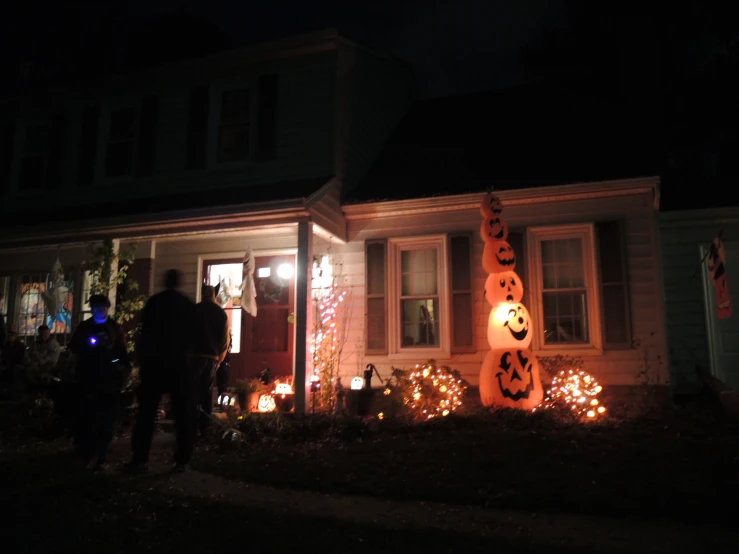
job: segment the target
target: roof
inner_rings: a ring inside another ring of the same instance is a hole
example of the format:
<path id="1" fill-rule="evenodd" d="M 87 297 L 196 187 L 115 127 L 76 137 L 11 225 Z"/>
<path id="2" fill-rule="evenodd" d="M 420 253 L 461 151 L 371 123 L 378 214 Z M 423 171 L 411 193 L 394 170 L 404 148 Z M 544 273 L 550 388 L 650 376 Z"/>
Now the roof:
<path id="1" fill-rule="evenodd" d="M 30 199 L 29 204 L 33 209 L 24 211 L 18 210 L 1 218 L 0 230 L 13 229 L 14 233 L 22 234 L 24 229 L 37 226 L 41 221 L 46 228 L 53 224 L 63 228 L 67 224 L 102 218 L 111 219 L 152 219 L 162 220 L 175 213 L 179 215 L 187 211 L 198 212 L 210 209 L 215 210 L 227 205 L 242 204 L 264 204 L 306 199 L 315 193 L 330 181 L 333 177 L 321 177 L 288 182 L 270 183 L 246 186 L 239 189 L 230 188 L 220 190 L 198 191 L 172 195 L 164 195 L 150 199 L 145 198 L 112 200 L 99 203 L 78 204 L 60 209 L 59 205 L 53 202 L 37 202 Z M 227 198 L 239 198 L 241 202 L 229 202 Z"/>
<path id="2" fill-rule="evenodd" d="M 557 90 L 522 87 L 424 100 L 417 103 L 400 124 L 366 176 L 355 189 L 344 196 L 347 203 L 390 200 L 484 191 L 492 187 L 499 190 L 643 177 L 659 174 L 662 157 L 655 134 L 639 110 L 600 98 L 563 89 Z"/>

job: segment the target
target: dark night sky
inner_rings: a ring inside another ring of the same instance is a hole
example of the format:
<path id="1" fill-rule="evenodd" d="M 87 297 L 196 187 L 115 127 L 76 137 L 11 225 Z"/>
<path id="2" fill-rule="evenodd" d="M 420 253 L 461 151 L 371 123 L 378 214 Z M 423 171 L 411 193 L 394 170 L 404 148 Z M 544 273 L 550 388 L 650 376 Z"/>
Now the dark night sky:
<path id="1" fill-rule="evenodd" d="M 623 0 L 619 2 L 576 0 L 374 0 L 370 2 L 285 0 L 268 2 L 169 0 L 114 2 L 106 1 L 57 3 L 26 2 L 15 8 L 14 17 L 3 17 L 0 32 L 6 44 L 0 59 L 6 76 L 82 73 L 116 68 L 124 61 L 132 66 L 191 55 L 334 26 L 349 38 L 412 62 L 422 94 L 429 97 L 486 89 L 525 85 L 570 87 L 622 103 L 645 123 L 637 132 L 648 133 L 664 143 L 663 186 L 672 190 L 684 186 L 723 185 L 736 189 L 739 120 L 735 117 L 738 36 L 729 16 L 703 1 L 692 7 L 675 4 L 665 11 L 649 8 L 650 3 Z"/>

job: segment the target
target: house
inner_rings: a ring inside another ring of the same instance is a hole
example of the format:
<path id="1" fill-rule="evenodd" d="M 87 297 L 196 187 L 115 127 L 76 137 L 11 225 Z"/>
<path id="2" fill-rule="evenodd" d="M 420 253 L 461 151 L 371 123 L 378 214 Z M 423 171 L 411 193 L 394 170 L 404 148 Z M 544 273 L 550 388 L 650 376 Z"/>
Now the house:
<path id="1" fill-rule="evenodd" d="M 720 236 L 724 246 L 724 267 L 728 285 L 729 299 L 739 291 L 739 266 L 736 261 L 739 257 L 739 210 L 735 207 L 699 207 L 660 213 L 660 227 L 663 269 L 665 285 L 666 315 L 671 381 L 676 394 L 689 394 L 697 392 L 702 386 L 704 374 L 710 375 L 728 387 L 739 390 L 739 352 L 734 346 L 739 343 L 739 324 L 734 310 L 721 314 L 722 300 L 717 299 L 717 287 L 709 269 L 712 262 L 709 252 L 714 239 Z"/>
<path id="2" fill-rule="evenodd" d="M 410 368 L 431 359 L 455 368 L 475 387 L 482 362 L 490 348 L 485 334 L 491 307 L 484 299 L 480 203 L 486 190 L 493 188 L 501 202 L 518 262 L 516 270 L 526 285 L 524 299 L 536 328 L 531 348 L 538 357 L 568 356 L 583 359 L 583 368 L 604 384 L 615 386 L 667 382 L 667 354 L 658 226 L 659 178 L 653 177 L 659 155 L 645 135 L 637 133 L 628 111 L 572 91 L 541 91 L 525 88 L 422 101 L 409 112 L 359 186 L 345 197 L 343 212 L 347 221 L 347 244 L 338 248 L 353 298 L 341 372 L 352 376 L 371 362 L 385 378 L 393 367 Z M 570 276 L 567 286 L 550 280 L 542 274 L 544 264 Z M 419 305 L 435 315 L 430 336 L 419 314 Z M 553 146 L 564 140 L 570 149 Z"/>
<path id="3" fill-rule="evenodd" d="M 1 141 L 0 174 L 0 290 L 7 290 L 4 316 L 30 341 L 40 323 L 49 322 L 58 341 L 65 343 L 77 322 L 89 316 L 86 300 L 92 283 L 83 266 L 88 243 L 111 238 L 115 249 L 136 244 L 135 272 L 144 293 L 160 291 L 163 271 L 174 267 L 184 274 L 183 291 L 198 301 L 202 281 L 218 284 L 231 295 L 228 310 L 234 346 L 232 353 L 235 379 L 256 375 L 268 364 L 276 376 L 295 374 L 295 388 L 301 391 L 310 359 L 307 346 L 311 331 L 310 276 L 314 253 L 346 241 L 346 222 L 338 200 L 342 191 L 353 190 L 412 103 L 415 92 L 410 68 L 401 62 L 359 46 L 329 30 L 62 87 L 0 100 Z M 239 308 L 242 258 L 248 245 L 256 258 L 258 313 L 254 319 Z M 304 395 L 297 394 L 296 410 L 304 410 Z"/>

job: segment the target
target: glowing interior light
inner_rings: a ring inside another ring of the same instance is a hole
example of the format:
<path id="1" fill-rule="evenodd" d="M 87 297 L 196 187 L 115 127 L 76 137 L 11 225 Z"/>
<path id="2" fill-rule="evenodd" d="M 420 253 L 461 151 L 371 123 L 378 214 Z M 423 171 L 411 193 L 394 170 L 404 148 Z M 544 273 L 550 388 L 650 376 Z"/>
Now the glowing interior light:
<path id="1" fill-rule="evenodd" d="M 271 272 L 269 267 L 262 267 L 257 269 L 257 276 L 260 278 L 266 278 L 270 276 Z"/>
<path id="2" fill-rule="evenodd" d="M 278 277 L 282 279 L 288 279 L 292 277 L 294 273 L 294 269 L 292 265 L 287 263 L 281 264 L 278 268 L 277 273 Z"/>

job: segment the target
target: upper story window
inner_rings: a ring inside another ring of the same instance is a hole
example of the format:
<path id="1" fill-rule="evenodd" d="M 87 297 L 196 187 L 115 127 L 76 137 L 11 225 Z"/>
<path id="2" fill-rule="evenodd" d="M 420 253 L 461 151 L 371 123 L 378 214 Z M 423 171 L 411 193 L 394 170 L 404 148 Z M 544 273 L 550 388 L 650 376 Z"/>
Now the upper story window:
<path id="1" fill-rule="evenodd" d="M 138 110 L 134 107 L 127 107 L 110 111 L 109 133 L 106 152 L 105 177 L 116 177 L 129 175 L 133 172 L 138 119 Z"/>
<path id="2" fill-rule="evenodd" d="M 50 131 L 48 125 L 27 126 L 25 130 L 20 168 L 18 187 L 21 190 L 36 190 L 43 189 L 45 185 Z"/>
<path id="3" fill-rule="evenodd" d="M 243 161 L 250 159 L 251 117 L 251 92 L 249 88 L 241 88 L 224 91 L 221 96 L 221 105 L 219 127 L 219 136 L 217 158 L 218 163 L 228 162 Z"/>

